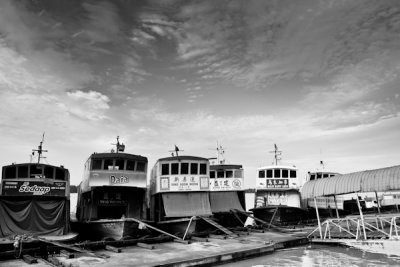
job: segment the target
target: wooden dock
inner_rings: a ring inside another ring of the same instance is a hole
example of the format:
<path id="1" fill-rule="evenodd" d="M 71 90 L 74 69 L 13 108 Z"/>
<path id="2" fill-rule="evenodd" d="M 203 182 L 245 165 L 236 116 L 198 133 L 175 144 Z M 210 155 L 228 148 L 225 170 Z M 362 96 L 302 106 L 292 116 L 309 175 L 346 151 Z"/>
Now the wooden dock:
<path id="1" fill-rule="evenodd" d="M 206 265 L 208 266 L 242 260 L 248 258 L 255 257 L 272 253 L 277 249 L 305 244 L 309 242 L 305 234 L 284 233 L 275 231 L 268 231 L 264 233 L 260 232 L 239 232 L 234 236 L 229 236 L 225 239 L 219 237 L 224 235 L 212 235 L 206 238 L 193 238 L 184 243 L 180 242 L 170 242 L 154 243 L 150 245 L 145 245 L 141 242 L 138 242 L 144 245 L 130 245 L 117 244 L 111 245 L 107 244 L 95 246 L 95 250 L 80 248 L 80 252 L 67 253 L 65 248 L 58 253 L 51 255 L 45 260 L 40 258 L 33 266 L 72 266 L 76 267 L 97 266 L 116 266 L 120 267 L 135 266 L 179 266 Z M 30 264 L 22 259 L 14 259 L 0 260 L 0 266 L 30 266 Z"/>

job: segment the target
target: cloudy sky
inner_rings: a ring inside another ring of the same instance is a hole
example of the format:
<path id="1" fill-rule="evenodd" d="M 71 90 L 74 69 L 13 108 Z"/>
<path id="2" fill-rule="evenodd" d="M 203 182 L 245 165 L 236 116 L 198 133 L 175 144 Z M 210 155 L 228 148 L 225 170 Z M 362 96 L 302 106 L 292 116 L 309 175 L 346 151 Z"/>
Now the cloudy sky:
<path id="1" fill-rule="evenodd" d="M 400 0 L 264 1 L 235 0 L 203 1 L 172 0 L 164 1 L 130 1 L 126 0 L 94 1 L 41 0 L 21 1 L 0 1 L 0 147 L 0 165 L 28 162 L 31 149 L 36 148 L 44 131 L 48 163 L 65 166 L 71 170 L 71 184 L 78 184 L 81 179 L 84 162 L 91 153 L 109 151 L 117 136 L 127 145 L 127 152 L 148 156 L 150 169 L 157 158 L 169 156 L 175 144 L 188 155 L 213 157 L 217 140 L 225 149 L 228 163 L 243 164 L 248 186 L 254 184 L 257 167 L 270 164 L 273 160 L 272 150 L 275 142 L 283 153 L 283 163 L 296 164 L 302 175 L 317 168 L 320 160 L 324 160 L 327 169 L 345 173 L 400 164 Z"/>

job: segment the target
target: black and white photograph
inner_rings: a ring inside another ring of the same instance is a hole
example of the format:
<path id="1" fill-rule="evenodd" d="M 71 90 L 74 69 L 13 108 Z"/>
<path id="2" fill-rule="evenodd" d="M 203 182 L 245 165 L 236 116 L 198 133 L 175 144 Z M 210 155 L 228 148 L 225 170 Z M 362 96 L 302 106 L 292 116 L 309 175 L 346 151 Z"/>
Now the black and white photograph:
<path id="1" fill-rule="evenodd" d="M 309 266 L 400 266 L 400 0 L 0 0 L 0 267 L 38 266 L 88 267 L 93 266 L 230 266 L 234 267 Z"/>

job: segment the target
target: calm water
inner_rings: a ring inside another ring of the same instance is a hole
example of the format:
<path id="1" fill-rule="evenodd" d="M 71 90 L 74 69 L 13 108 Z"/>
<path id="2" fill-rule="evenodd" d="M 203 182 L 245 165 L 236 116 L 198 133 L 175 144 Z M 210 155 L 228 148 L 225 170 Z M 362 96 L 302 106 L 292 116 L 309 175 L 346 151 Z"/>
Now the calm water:
<path id="1" fill-rule="evenodd" d="M 334 246 L 316 245 L 312 245 L 280 250 L 268 255 L 238 262 L 226 264 L 225 266 L 242 267 L 257 267 L 280 266 L 299 266 L 303 267 L 316 266 L 325 266 L 323 267 L 340 266 L 344 267 L 351 266 L 400 266 L 400 257 L 388 256 L 380 254 L 370 253 L 356 249 L 338 246 Z"/>

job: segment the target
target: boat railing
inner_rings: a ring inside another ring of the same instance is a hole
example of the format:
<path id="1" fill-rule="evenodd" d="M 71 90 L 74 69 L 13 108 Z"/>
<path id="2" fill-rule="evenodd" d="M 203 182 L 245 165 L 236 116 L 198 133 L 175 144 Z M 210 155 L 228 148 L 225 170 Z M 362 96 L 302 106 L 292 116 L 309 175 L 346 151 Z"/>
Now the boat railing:
<path id="1" fill-rule="evenodd" d="M 380 215 L 378 214 L 374 216 L 371 215 L 367 216 L 350 216 L 342 218 L 331 218 L 327 219 L 318 227 L 308 234 L 308 238 L 327 240 L 335 238 L 349 238 L 359 240 L 364 240 L 378 238 L 395 239 L 399 239 L 400 226 L 398 225 L 398 221 L 400 218 L 400 214 L 391 214 Z M 315 233 L 319 231 L 319 236 Z"/>

